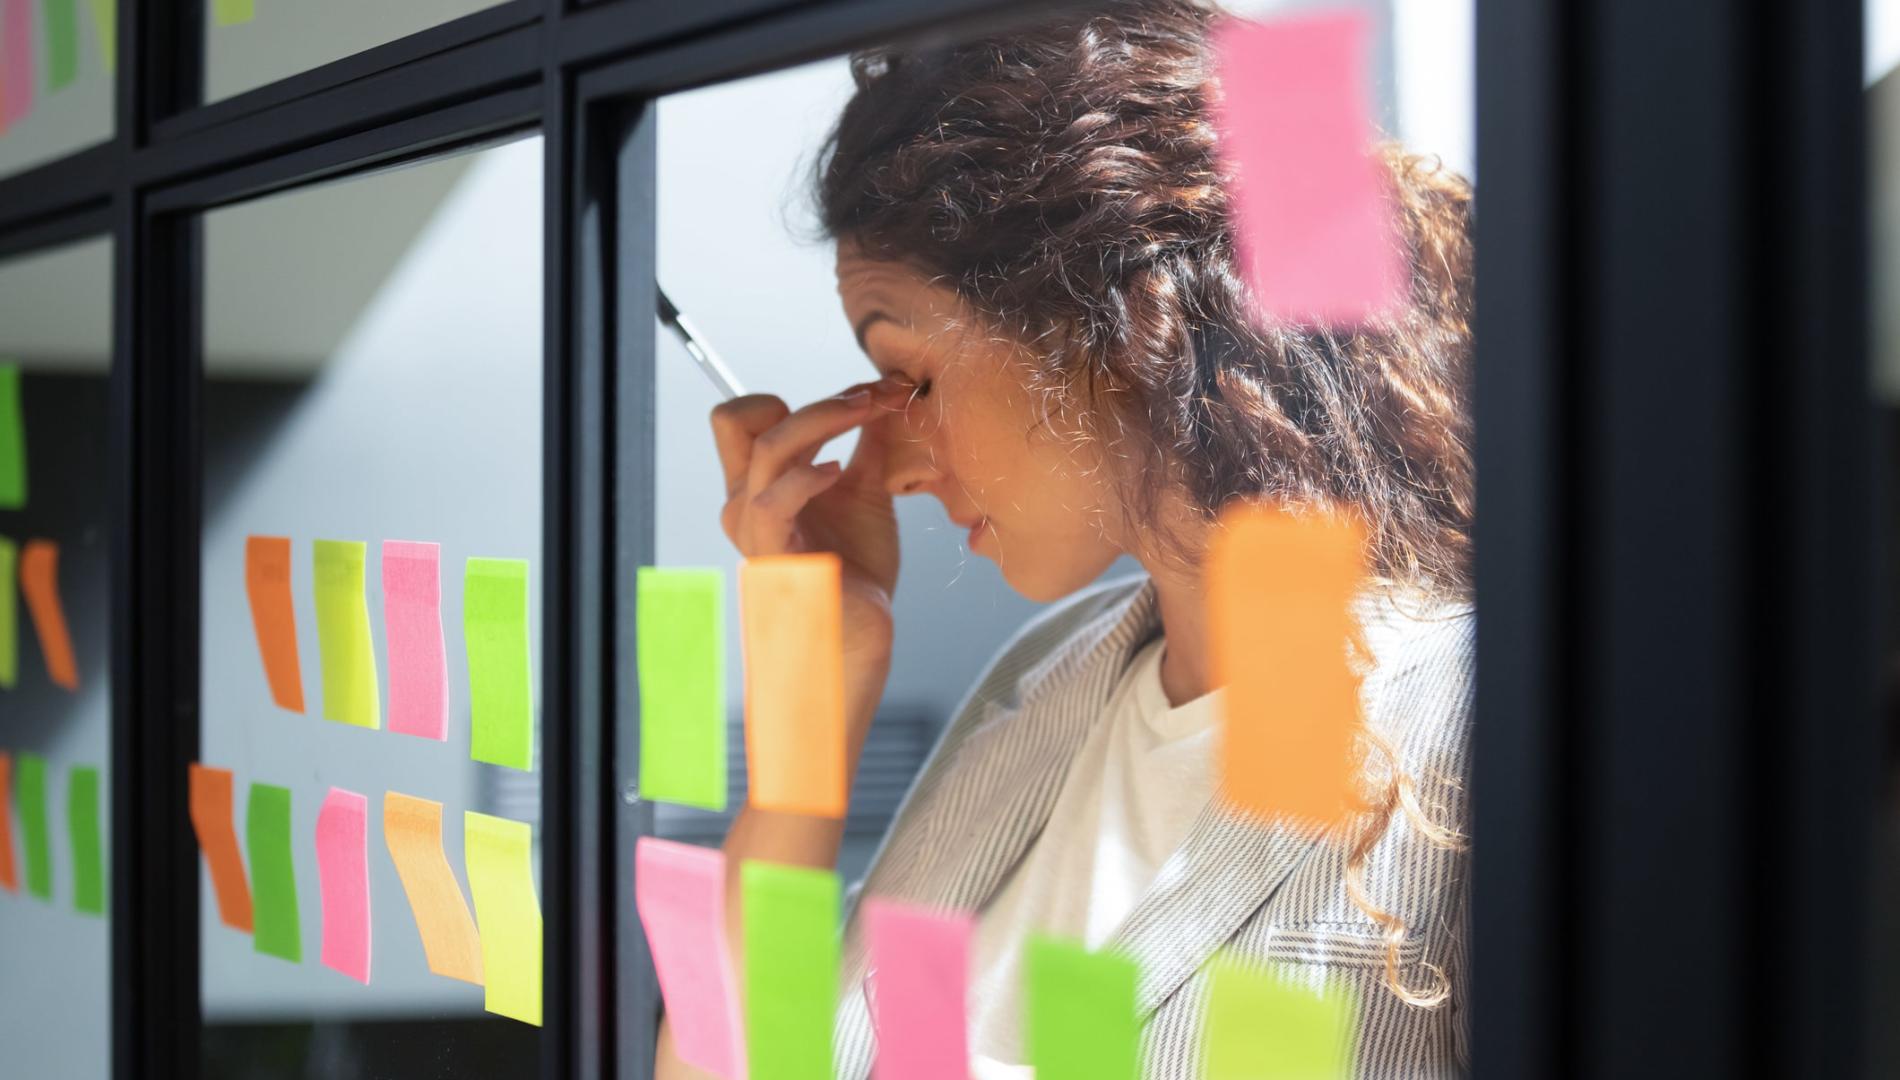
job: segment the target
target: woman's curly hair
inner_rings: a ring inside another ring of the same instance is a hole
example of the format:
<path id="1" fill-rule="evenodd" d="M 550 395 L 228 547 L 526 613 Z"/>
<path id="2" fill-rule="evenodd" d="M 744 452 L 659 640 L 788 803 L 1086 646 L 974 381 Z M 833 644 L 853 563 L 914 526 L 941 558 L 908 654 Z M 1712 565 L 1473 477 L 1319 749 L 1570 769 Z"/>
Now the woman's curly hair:
<path id="1" fill-rule="evenodd" d="M 820 160 L 816 199 L 825 232 L 952 284 L 976 312 L 1036 355 L 1032 379 L 1048 394 L 1046 410 L 1130 460 L 1122 470 L 1124 513 L 1152 529 L 1161 492 L 1177 490 L 1208 521 L 1236 497 L 1354 509 L 1366 523 L 1374 568 L 1384 579 L 1449 597 L 1468 596 L 1474 485 L 1468 408 L 1470 284 L 1469 186 L 1449 170 L 1392 148 L 1384 150 L 1411 266 L 1410 302 L 1386 319 L 1354 331 L 1330 332 L 1263 320 L 1239 270 L 1224 167 L 1210 114 L 1215 88 L 1206 38 L 1218 10 L 1191 0 L 1122 0 L 1009 33 L 956 45 L 860 53 L 851 60 L 856 87 Z"/>
<path id="2" fill-rule="evenodd" d="M 1197 0 L 1112 0 L 1091 10 L 960 44 L 878 49 L 852 57 L 855 89 L 818 164 L 817 207 L 826 233 L 950 284 L 992 329 L 1026 346 L 1046 413 L 1118 457 L 1122 512 L 1151 536 L 1161 499 L 1181 496 L 1203 523 L 1236 498 L 1351 511 L 1365 522 L 1373 571 L 1389 585 L 1453 600 L 1469 597 L 1474 488 L 1470 417 L 1471 189 L 1460 176 L 1391 146 L 1382 149 L 1411 270 L 1408 303 L 1358 330 L 1333 331 L 1266 320 L 1239 271 L 1225 167 L 1211 117 L 1218 93 L 1207 39 L 1221 11 Z M 1365 731 L 1367 810 L 1348 844 L 1348 894 L 1387 934 L 1387 982 L 1407 1001 L 1430 1006 L 1448 997 L 1442 972 L 1432 990 L 1407 989 L 1396 970 L 1403 923 L 1374 904 L 1363 881 L 1370 849 L 1399 810 L 1433 843 L 1456 848 L 1463 837 L 1429 821 L 1384 739 Z M 1163 544 L 1175 556 L 1198 563 L 1197 551 Z"/>

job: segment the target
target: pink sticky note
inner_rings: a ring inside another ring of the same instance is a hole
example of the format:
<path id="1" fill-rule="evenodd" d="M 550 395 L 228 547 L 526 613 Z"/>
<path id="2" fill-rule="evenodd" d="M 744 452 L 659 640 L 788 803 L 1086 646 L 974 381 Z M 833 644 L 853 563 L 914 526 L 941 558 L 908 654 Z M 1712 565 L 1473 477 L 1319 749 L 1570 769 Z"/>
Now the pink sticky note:
<path id="1" fill-rule="evenodd" d="M 371 933 L 367 862 L 367 801 L 364 795 L 332 787 L 324 799 L 315 825 L 322 914 L 321 963 L 366 984 L 370 981 Z"/>
<path id="2" fill-rule="evenodd" d="M 0 0 L 5 9 L 0 14 L 0 113 L 4 113 L 4 121 L 0 126 L 10 128 L 26 117 L 32 110 L 35 90 L 35 57 L 31 11 L 32 0 Z"/>
<path id="3" fill-rule="evenodd" d="M 384 541 L 382 556 L 384 609 L 390 673 L 388 729 L 440 741 L 445 740 L 448 710 L 448 676 L 440 607 L 439 544 L 422 542 Z"/>
<path id="4" fill-rule="evenodd" d="M 870 962 L 866 989 L 877 1034 L 878 1049 L 873 1080 L 968 1080 L 966 1025 L 967 972 L 973 921 L 968 915 L 945 914 L 878 899 L 867 899 L 863 910 Z"/>
<path id="5" fill-rule="evenodd" d="M 653 957 L 676 1050 L 685 1063 L 731 1080 L 745 1075 L 737 983 L 725 932 L 725 858 L 718 850 L 642 836 L 636 843 L 636 905 Z"/>
<path id="6" fill-rule="evenodd" d="M 1348 11 L 1282 19 L 1265 25 L 1229 18 L 1218 31 L 1215 44 L 1222 98 L 1214 114 L 1225 160 L 1233 175 L 1231 186 L 1238 251 L 1244 273 L 1267 317 L 1302 325 L 1354 326 L 1402 305 L 1406 286 L 1406 259 L 1394 220 L 1390 178 L 1373 151 L 1365 69 L 1369 24 L 1362 12 Z"/>

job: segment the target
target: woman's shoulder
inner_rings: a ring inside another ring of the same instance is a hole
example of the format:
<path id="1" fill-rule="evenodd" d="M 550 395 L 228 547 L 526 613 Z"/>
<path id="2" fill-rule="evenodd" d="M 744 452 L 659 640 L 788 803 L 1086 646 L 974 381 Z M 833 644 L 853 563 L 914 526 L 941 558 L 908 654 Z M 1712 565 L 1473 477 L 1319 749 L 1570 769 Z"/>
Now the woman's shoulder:
<path id="1" fill-rule="evenodd" d="M 1362 696 L 1367 726 L 1391 742 L 1402 759 L 1426 757 L 1442 768 L 1448 754 L 1462 761 L 1468 738 L 1475 683 L 1475 610 L 1470 603 L 1411 598 L 1382 591 L 1367 594 L 1358 602 L 1357 613 L 1367 653 Z"/>

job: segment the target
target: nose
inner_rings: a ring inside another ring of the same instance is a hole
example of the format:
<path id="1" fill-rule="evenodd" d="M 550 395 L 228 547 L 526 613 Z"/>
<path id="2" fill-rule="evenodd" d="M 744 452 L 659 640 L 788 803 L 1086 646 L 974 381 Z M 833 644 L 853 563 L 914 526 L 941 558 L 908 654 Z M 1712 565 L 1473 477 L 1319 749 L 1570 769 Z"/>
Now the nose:
<path id="1" fill-rule="evenodd" d="M 886 488 L 894 496 L 926 493 L 942 479 L 942 471 L 938 466 L 931 441 L 925 437 L 900 412 L 879 422 L 884 450 L 884 469 Z"/>

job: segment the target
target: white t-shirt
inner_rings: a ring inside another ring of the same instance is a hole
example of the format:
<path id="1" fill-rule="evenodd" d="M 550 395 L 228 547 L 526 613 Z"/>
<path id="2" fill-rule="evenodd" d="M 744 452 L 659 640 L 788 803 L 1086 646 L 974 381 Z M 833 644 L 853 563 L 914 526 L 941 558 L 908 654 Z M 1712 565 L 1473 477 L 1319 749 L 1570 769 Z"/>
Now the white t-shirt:
<path id="1" fill-rule="evenodd" d="M 980 917 L 973 946 L 970 988 L 971 1068 L 976 1080 L 1008 1080 L 1032 1076 L 1021 1035 L 1023 945 L 1031 934 L 1040 933 L 1080 940 L 1093 950 L 1108 941 L 1144 895 L 1214 793 L 1218 691 L 1170 708 L 1159 673 L 1166 639 L 1156 639 L 1137 653 L 1110 696 L 1106 713 L 1079 748 L 1040 837 Z"/>

